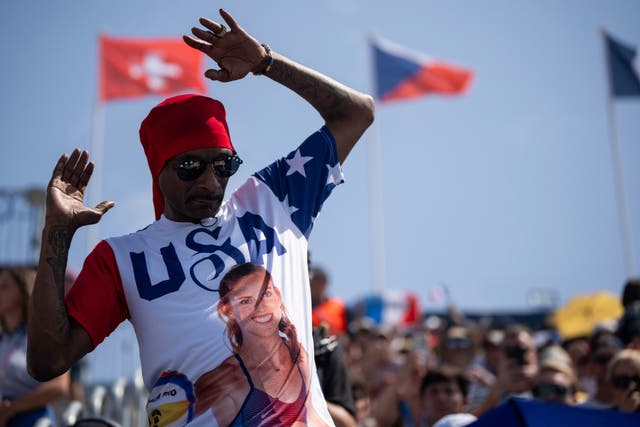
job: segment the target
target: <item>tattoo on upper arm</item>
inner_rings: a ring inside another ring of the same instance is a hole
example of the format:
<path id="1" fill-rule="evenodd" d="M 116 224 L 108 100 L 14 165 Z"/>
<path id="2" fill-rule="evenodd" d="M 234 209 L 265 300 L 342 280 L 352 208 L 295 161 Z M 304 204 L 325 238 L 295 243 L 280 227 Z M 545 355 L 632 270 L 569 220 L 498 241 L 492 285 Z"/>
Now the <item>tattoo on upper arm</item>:
<path id="1" fill-rule="evenodd" d="M 64 289 L 64 279 L 71 235 L 71 229 L 67 226 L 57 226 L 50 229 L 46 237 L 47 242 L 48 242 L 53 253 L 53 256 L 47 258 L 47 262 L 51 267 L 55 284 L 58 289 Z"/>

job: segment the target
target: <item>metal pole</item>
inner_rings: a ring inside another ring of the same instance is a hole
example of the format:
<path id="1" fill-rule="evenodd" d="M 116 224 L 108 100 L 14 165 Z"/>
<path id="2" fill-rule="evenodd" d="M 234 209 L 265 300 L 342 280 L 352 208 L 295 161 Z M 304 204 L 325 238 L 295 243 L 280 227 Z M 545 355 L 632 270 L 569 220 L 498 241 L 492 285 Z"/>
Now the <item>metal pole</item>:
<path id="1" fill-rule="evenodd" d="M 102 175 L 103 163 L 102 165 L 104 138 L 105 119 L 104 108 L 104 104 L 99 100 L 94 108 L 93 121 L 93 130 L 91 148 L 91 160 L 95 163 L 95 168 L 91 178 L 88 205 L 92 207 L 98 204 L 101 200 Z M 87 227 L 86 244 L 87 253 L 93 250 L 98 241 L 99 235 L 99 222 Z"/>
<path id="2" fill-rule="evenodd" d="M 599 28 L 603 41 L 608 84 L 608 109 L 610 133 L 610 142 L 614 174 L 614 179 L 616 199 L 620 220 L 620 230 L 622 239 L 625 262 L 625 266 L 627 277 L 631 277 L 633 273 L 633 261 L 630 235 L 630 227 L 628 217 L 627 207 L 625 201 L 624 182 L 622 174 L 619 145 L 618 143 L 614 108 L 612 96 L 613 88 L 610 64 L 609 50 L 606 33 L 603 28 Z"/>
<path id="3" fill-rule="evenodd" d="M 385 277 L 384 232 L 383 191 L 381 181 L 381 146 L 377 122 L 374 122 L 369 134 L 368 146 L 367 165 L 369 188 L 368 200 L 369 198 L 370 247 L 372 283 L 372 289 L 374 293 L 381 293 L 385 288 Z M 369 48 L 369 70 L 370 82 L 369 86 L 372 93 L 376 93 L 375 89 L 374 74 L 375 67 L 374 58 Z M 367 36 L 368 43 L 370 46 L 374 36 L 370 32 Z"/>
<path id="4" fill-rule="evenodd" d="M 370 239 L 372 286 L 374 293 L 381 293 L 385 288 L 385 273 L 384 240 L 384 233 L 383 192 L 381 183 L 380 160 L 381 147 L 377 125 L 375 122 L 368 143 L 368 165 L 369 197 Z"/>

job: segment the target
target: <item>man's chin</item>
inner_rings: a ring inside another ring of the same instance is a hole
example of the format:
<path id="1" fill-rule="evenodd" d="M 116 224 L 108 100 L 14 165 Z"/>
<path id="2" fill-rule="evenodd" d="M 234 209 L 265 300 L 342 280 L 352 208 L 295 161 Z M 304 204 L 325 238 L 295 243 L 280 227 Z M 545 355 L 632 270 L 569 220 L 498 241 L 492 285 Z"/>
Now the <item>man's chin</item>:
<path id="1" fill-rule="evenodd" d="M 204 206 L 202 205 L 198 206 L 194 206 L 192 213 L 192 217 L 198 221 L 208 218 L 215 217 L 219 210 L 220 206 L 218 204 L 214 205 Z"/>

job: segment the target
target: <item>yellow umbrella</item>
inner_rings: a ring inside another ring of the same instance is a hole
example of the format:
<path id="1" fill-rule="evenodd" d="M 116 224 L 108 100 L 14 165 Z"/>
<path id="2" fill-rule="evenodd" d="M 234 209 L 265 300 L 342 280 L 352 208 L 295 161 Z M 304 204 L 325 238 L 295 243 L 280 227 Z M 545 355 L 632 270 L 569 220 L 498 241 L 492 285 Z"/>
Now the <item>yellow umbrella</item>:
<path id="1" fill-rule="evenodd" d="M 555 311 L 551 319 L 553 324 L 564 340 L 592 334 L 596 326 L 599 324 L 615 321 L 620 318 L 623 313 L 623 308 L 619 298 L 607 290 L 594 293 L 579 295 L 569 300 L 566 304 Z"/>

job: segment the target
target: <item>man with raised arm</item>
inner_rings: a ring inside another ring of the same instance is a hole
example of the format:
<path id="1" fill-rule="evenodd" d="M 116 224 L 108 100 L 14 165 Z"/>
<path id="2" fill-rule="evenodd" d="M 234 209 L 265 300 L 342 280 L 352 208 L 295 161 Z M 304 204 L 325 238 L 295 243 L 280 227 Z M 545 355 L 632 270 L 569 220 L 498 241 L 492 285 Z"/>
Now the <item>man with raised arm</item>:
<path id="1" fill-rule="evenodd" d="M 374 109 L 372 98 L 284 57 L 252 38 L 227 12 L 219 10 L 226 25 L 203 18 L 184 42 L 212 58 L 219 67 L 204 74 L 214 81 L 227 82 L 242 79 L 250 73 L 262 75 L 292 90 L 316 108 L 325 124 L 289 154 L 257 172 L 230 195 L 225 195 L 228 180 L 242 163 L 230 138 L 224 106 L 218 101 L 200 95 L 180 95 L 167 99 L 152 109 L 141 125 L 140 137 L 151 172 L 156 221 L 136 233 L 102 240 L 88 256 L 71 292 L 64 299 L 64 276 L 71 239 L 78 228 L 95 223 L 115 204 L 108 200 L 91 209 L 82 200 L 93 169 L 88 153 L 78 149 L 58 160 L 48 187 L 46 216 L 36 285 L 30 304 L 28 362 L 30 373 L 41 381 L 57 376 L 92 350 L 125 319 L 133 324 L 139 344 L 144 381 L 150 393 L 147 408 L 151 426 L 211 425 L 332 425 L 316 376 L 304 377 L 306 371 L 314 372 L 307 252 L 307 240 L 324 201 L 343 179 L 341 164 L 373 119 Z M 211 389 L 206 397 L 209 410 L 196 414 L 195 381 L 233 356 L 239 328 L 245 345 L 284 328 L 276 348 L 263 348 L 238 361 L 241 372 L 221 377 L 218 390 L 234 389 L 235 384 L 248 392 L 240 398 Z M 217 310 L 220 280 L 233 266 L 245 263 L 262 264 L 271 280 L 263 280 L 260 290 L 240 287 L 227 304 L 234 322 L 222 319 Z M 282 353 L 299 361 L 287 376 L 279 372 Z M 275 315 L 286 310 L 295 335 Z M 270 305 L 275 291 L 281 297 L 279 310 Z M 214 408 L 224 408 L 225 414 L 216 414 Z M 228 408 L 238 412 L 229 418 Z"/>

